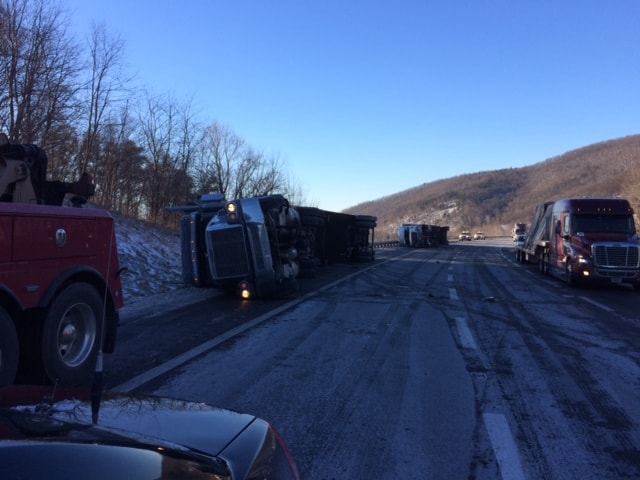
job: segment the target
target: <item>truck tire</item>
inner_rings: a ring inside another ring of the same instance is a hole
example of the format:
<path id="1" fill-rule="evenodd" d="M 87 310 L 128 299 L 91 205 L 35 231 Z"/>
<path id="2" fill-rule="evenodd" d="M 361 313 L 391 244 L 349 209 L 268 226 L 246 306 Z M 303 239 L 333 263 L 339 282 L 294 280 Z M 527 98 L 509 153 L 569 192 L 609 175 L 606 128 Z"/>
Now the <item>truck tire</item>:
<path id="1" fill-rule="evenodd" d="M 537 255 L 537 259 L 538 271 L 543 275 L 549 275 L 549 254 L 547 253 L 539 253 L 541 254 Z"/>
<path id="2" fill-rule="evenodd" d="M 94 287 L 86 283 L 76 283 L 67 287 L 56 296 L 48 311 L 43 325 L 42 344 L 43 367 L 48 378 L 52 381 L 64 386 L 76 386 L 87 382 L 94 369 L 97 352 L 100 344 L 102 332 L 102 319 L 103 303 L 101 297 Z"/>
<path id="3" fill-rule="evenodd" d="M 13 322 L 11 318 L 4 308 L 0 307 L 0 386 L 10 385 L 14 382 L 17 371 L 19 360 L 19 348 L 18 337 Z"/>

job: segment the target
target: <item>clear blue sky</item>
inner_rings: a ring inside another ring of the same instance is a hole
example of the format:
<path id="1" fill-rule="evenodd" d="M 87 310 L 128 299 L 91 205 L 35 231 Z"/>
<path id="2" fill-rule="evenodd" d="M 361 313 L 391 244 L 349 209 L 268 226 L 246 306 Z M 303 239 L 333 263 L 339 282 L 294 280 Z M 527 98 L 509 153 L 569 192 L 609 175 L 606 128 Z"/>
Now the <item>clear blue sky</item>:
<path id="1" fill-rule="evenodd" d="M 338 210 L 440 179 L 467 173 L 530 165 L 579 147 L 640 132 L 640 2 L 636 0 L 591 1 L 433 0 L 412 1 L 210 0 L 63 0 L 79 33 L 89 33 L 92 22 L 103 23 L 112 35 L 120 35 L 125 41 L 125 59 L 144 88 L 192 101 L 205 121 L 223 123 L 258 150 L 280 157 L 305 189 L 307 200 L 323 209 Z"/>

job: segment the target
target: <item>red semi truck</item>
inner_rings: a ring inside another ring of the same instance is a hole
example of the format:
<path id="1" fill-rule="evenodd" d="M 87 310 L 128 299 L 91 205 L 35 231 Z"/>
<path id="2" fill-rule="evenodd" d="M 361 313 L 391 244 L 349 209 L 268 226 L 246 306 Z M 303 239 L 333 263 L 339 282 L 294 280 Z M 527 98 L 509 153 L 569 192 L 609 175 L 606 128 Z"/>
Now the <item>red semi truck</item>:
<path id="1" fill-rule="evenodd" d="M 113 218 L 106 211 L 93 208 L 62 207 L 63 200 L 71 196 L 71 203 L 79 207 L 95 192 L 90 177 L 84 175 L 79 182 L 55 182 L 46 180 L 46 153 L 37 146 L 9 144 L 5 139 L 0 145 L 0 385 L 10 384 L 15 381 L 50 382 L 62 385 L 76 385 L 86 383 L 91 377 L 99 350 L 109 354 L 114 351 L 119 313 L 123 300 Z"/>
<path id="2" fill-rule="evenodd" d="M 628 200 L 620 198 L 576 198 L 543 203 L 536 208 L 524 245 L 515 247 L 516 260 L 524 263 L 531 262 L 536 263 L 540 272 L 553 275 L 565 280 L 570 285 L 586 281 L 626 284 L 632 285 L 637 291 L 640 287 L 640 247 L 634 221 L 634 212 Z"/>

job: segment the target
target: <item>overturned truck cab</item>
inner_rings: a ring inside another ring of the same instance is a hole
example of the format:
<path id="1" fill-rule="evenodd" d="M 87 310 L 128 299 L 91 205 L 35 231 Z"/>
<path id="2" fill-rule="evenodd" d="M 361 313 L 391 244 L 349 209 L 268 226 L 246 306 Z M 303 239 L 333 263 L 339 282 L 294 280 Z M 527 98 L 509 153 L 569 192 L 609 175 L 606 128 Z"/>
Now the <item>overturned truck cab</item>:
<path id="1" fill-rule="evenodd" d="M 298 212 L 289 206 L 288 201 L 280 195 L 274 195 L 229 201 L 207 225 L 205 235 L 208 263 L 212 279 L 218 287 L 235 289 L 243 298 L 260 297 L 291 293 L 296 290 L 295 279 L 300 271 L 297 246 L 299 234 L 302 229 Z"/>
<path id="2" fill-rule="evenodd" d="M 181 211 L 185 213 L 181 221 L 181 234 L 183 279 L 186 283 L 201 287 L 214 287 L 233 292 L 245 299 L 261 297 L 285 296 L 295 293 L 298 288 L 298 278 L 313 275 L 317 266 L 344 260 L 374 260 L 373 233 L 376 223 L 376 217 L 329 212 L 312 207 L 292 207 L 284 196 L 278 194 L 227 201 L 221 194 L 204 195 L 196 205 L 183 207 L 168 207 L 167 211 Z"/>

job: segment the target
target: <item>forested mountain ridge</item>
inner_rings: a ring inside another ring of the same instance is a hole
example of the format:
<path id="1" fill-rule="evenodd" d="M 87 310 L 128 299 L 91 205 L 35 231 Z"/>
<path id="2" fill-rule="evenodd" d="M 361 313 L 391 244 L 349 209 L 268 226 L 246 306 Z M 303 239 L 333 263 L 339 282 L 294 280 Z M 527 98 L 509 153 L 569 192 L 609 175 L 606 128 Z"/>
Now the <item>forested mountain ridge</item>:
<path id="1" fill-rule="evenodd" d="M 526 167 L 505 169 L 466 174 L 425 184 L 388 196 L 351 207 L 345 212 L 378 216 L 377 240 L 396 237 L 397 228 L 404 223 L 421 223 L 450 226 L 450 238 L 455 238 L 461 229 L 480 230 L 490 235 L 501 235 L 508 234 L 514 222 L 530 223 L 536 205 L 548 201 L 571 197 L 618 196 L 628 198 L 636 212 L 636 222 L 640 211 L 640 134 L 586 146 Z"/>

